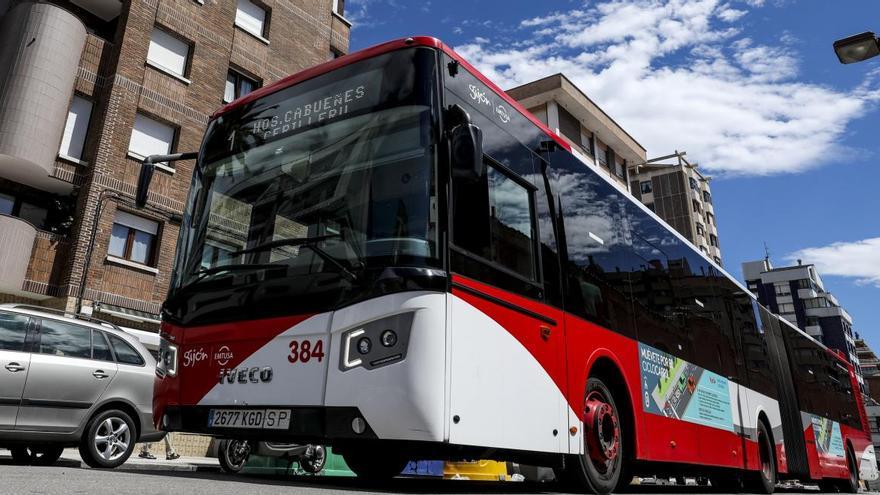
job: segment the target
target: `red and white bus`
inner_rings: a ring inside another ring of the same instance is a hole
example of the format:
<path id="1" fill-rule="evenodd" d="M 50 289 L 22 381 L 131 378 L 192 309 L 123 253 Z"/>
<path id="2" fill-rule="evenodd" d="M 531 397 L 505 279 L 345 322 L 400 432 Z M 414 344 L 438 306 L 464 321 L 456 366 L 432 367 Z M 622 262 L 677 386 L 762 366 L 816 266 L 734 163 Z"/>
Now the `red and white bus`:
<path id="1" fill-rule="evenodd" d="M 561 480 L 604 494 L 640 473 L 700 474 L 732 489 L 743 478 L 755 491 L 771 493 L 776 479 L 799 478 L 854 492 L 859 479 L 877 478 L 874 452 L 852 367 L 839 356 L 758 305 L 751 294 L 629 194 L 580 161 L 561 140 L 442 42 L 427 36 L 394 41 L 336 59 L 276 82 L 222 108 L 212 117 L 199 156 L 181 232 L 171 290 L 162 311 L 161 362 L 157 370 L 154 414 L 161 429 L 251 439 L 330 444 L 359 476 L 375 479 L 397 475 L 409 459 L 508 459 L 555 468 Z"/>

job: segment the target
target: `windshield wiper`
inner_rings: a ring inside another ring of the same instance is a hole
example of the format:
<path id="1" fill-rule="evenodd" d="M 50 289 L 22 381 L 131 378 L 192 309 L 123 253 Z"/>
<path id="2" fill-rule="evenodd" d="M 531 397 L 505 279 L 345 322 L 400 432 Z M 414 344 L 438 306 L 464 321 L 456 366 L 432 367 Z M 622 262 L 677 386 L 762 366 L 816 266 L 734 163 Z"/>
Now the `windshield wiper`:
<path id="1" fill-rule="evenodd" d="M 326 262 L 334 266 L 343 277 L 351 282 L 357 282 L 358 278 L 356 274 L 346 267 L 334 257 L 318 246 L 316 244 L 322 241 L 340 237 L 340 234 L 330 234 L 326 235 L 310 237 L 278 239 L 259 244 L 255 246 L 230 253 L 231 256 L 267 250 L 285 246 L 297 246 L 310 249 L 320 258 Z"/>
<path id="2" fill-rule="evenodd" d="M 196 276 L 195 280 L 186 285 L 189 285 L 197 282 L 209 275 L 226 271 L 244 271 L 264 269 L 280 268 L 281 266 L 274 264 L 230 264 L 226 265 L 220 265 L 201 269 L 191 273 L 192 276 Z"/>

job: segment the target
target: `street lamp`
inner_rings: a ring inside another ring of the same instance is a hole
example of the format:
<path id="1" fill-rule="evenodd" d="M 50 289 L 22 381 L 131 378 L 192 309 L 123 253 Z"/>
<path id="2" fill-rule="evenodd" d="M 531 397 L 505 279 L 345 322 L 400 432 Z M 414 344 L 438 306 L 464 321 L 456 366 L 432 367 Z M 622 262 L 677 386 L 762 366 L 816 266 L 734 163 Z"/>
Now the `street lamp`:
<path id="1" fill-rule="evenodd" d="M 848 64 L 862 61 L 871 58 L 880 54 L 880 42 L 873 32 L 865 32 L 835 41 L 833 45 L 836 54 L 842 64 Z"/>

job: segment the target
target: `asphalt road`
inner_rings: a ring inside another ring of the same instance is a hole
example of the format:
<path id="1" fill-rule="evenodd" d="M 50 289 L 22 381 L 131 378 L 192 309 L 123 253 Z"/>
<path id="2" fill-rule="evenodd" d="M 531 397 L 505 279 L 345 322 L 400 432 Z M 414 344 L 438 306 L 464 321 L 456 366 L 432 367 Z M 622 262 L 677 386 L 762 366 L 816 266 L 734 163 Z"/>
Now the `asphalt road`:
<path id="1" fill-rule="evenodd" d="M 478 494 L 542 494 L 555 493 L 555 484 L 504 482 L 442 481 L 418 479 L 396 479 L 381 486 L 365 486 L 355 479 L 308 477 L 301 478 L 245 475 L 231 476 L 216 472 L 130 471 L 123 469 L 108 471 L 69 467 L 24 467 L 12 465 L 8 462 L 0 462 L 0 494 L 67 494 L 124 494 L 223 495 L 266 494 L 339 495 L 344 493 L 362 495 L 410 494 L 417 495 L 428 494 L 455 495 Z M 632 486 L 632 493 L 672 495 L 681 493 L 691 495 L 710 492 L 693 486 L 685 487 Z M 808 491 L 812 495 L 818 495 L 818 491 Z"/>

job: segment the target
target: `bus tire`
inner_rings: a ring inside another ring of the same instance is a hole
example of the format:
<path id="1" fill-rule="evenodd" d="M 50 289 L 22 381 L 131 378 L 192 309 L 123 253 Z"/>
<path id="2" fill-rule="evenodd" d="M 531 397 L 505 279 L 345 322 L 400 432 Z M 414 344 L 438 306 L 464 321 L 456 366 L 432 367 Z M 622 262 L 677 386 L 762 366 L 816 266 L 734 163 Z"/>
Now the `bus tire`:
<path id="1" fill-rule="evenodd" d="M 613 394 L 604 381 L 598 377 L 592 377 L 588 380 L 584 396 L 584 425 L 583 429 L 584 445 L 584 455 L 570 456 L 560 477 L 564 486 L 580 492 L 585 488 L 596 494 L 603 495 L 610 493 L 622 482 L 629 482 L 628 476 L 623 475 L 626 455 L 624 435 L 630 433 L 624 431 L 624 423 Z"/>
<path id="2" fill-rule="evenodd" d="M 765 423 L 763 420 L 759 420 L 757 427 L 759 460 L 760 470 L 756 472 L 749 472 L 747 475 L 747 487 L 752 493 L 767 494 L 771 494 L 774 492 L 777 479 L 776 471 L 775 450 L 772 440 Z"/>
<path id="3" fill-rule="evenodd" d="M 365 480 L 371 482 L 380 482 L 389 480 L 399 475 L 410 461 L 390 452 L 363 450 L 358 450 L 347 450 L 341 454 L 349 468 L 356 474 L 359 479 Z"/>
<path id="4" fill-rule="evenodd" d="M 859 488 L 858 465 L 853 454 L 852 449 L 848 448 L 846 450 L 846 457 L 849 474 L 848 479 L 837 481 L 838 489 L 841 493 L 858 493 Z"/>

